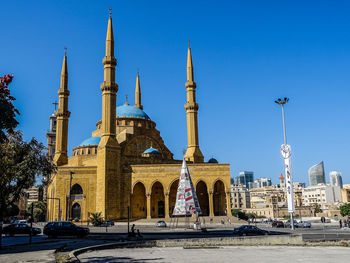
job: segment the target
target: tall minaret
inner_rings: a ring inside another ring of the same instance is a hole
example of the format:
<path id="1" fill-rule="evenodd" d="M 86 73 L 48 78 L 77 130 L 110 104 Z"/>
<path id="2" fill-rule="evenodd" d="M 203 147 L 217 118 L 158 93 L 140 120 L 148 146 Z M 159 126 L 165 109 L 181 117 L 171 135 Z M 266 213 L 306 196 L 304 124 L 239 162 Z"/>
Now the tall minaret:
<path id="1" fill-rule="evenodd" d="M 67 147 L 68 141 L 68 120 L 70 116 L 70 112 L 68 110 L 68 97 L 70 93 L 68 89 L 68 74 L 67 61 L 66 48 L 62 67 L 60 84 L 60 88 L 58 92 L 59 98 L 59 105 L 58 109 L 55 113 L 57 119 L 56 136 L 56 143 L 54 159 L 54 163 L 58 166 L 60 166 L 68 163 Z"/>
<path id="2" fill-rule="evenodd" d="M 143 109 L 143 106 L 141 104 L 141 93 L 140 84 L 139 71 L 137 68 L 136 88 L 135 91 L 135 107 L 140 108 L 138 109 Z"/>
<path id="3" fill-rule="evenodd" d="M 103 217 L 107 220 L 114 220 L 120 218 L 120 202 L 125 200 L 120 199 L 121 190 L 120 165 L 120 147 L 116 139 L 116 94 L 118 90 L 118 86 L 115 80 L 115 68 L 117 64 L 117 60 L 114 56 L 114 40 L 112 23 L 111 8 L 108 23 L 106 42 L 106 52 L 102 62 L 104 66 L 104 80 L 101 85 L 102 97 L 102 115 L 101 138 L 97 151 L 97 172 L 96 207 L 96 211 L 101 212 Z"/>
<path id="4" fill-rule="evenodd" d="M 185 156 L 185 161 L 190 161 L 194 163 L 200 163 L 204 162 L 204 158 L 201 152 L 199 147 L 198 130 L 198 121 L 197 117 L 198 105 L 196 102 L 196 84 L 194 81 L 193 66 L 191 53 L 190 42 L 188 48 L 187 69 L 187 81 L 185 86 L 187 91 L 187 102 L 185 105 L 187 120 L 187 127 L 188 143 L 187 150 Z"/>

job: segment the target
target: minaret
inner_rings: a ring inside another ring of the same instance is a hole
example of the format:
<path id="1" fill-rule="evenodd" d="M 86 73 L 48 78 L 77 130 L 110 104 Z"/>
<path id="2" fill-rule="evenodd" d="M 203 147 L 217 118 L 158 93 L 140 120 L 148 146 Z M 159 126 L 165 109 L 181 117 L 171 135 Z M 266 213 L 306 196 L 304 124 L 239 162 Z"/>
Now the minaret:
<path id="1" fill-rule="evenodd" d="M 141 93 L 140 84 L 139 71 L 137 68 L 136 88 L 135 91 L 135 107 L 136 107 L 142 110 L 143 108 L 143 106 L 141 104 Z"/>
<path id="2" fill-rule="evenodd" d="M 196 84 L 194 81 L 193 68 L 191 52 L 190 42 L 188 47 L 187 68 L 187 81 L 185 86 L 187 91 L 187 102 L 185 105 L 186 114 L 187 118 L 187 127 L 188 143 L 187 150 L 185 156 L 185 161 L 190 161 L 194 163 L 200 163 L 204 162 L 204 158 L 201 152 L 199 147 L 198 130 L 198 121 L 197 117 L 198 105 L 196 102 Z"/>
<path id="3" fill-rule="evenodd" d="M 97 151 L 97 172 L 96 207 L 96 211 L 101 213 L 105 220 L 114 220 L 120 218 L 120 203 L 126 201 L 119 197 L 124 193 L 121 186 L 120 169 L 120 147 L 116 139 L 116 94 L 118 90 L 118 86 L 115 80 L 115 68 L 117 64 L 117 60 L 114 56 L 114 40 L 112 23 L 111 8 L 108 23 L 106 42 L 106 52 L 102 62 L 104 66 L 104 80 L 101 85 L 102 97 L 102 114 L 101 139 Z"/>
<path id="4" fill-rule="evenodd" d="M 63 62 L 61 74 L 60 88 L 58 92 L 59 98 L 58 110 L 55 113 L 57 119 L 56 136 L 56 143 L 54 159 L 54 163 L 58 166 L 60 166 L 68 163 L 67 147 L 68 141 L 68 120 L 70 116 L 70 112 L 68 110 L 68 98 L 70 93 L 68 89 L 68 74 L 67 61 L 66 48 Z"/>

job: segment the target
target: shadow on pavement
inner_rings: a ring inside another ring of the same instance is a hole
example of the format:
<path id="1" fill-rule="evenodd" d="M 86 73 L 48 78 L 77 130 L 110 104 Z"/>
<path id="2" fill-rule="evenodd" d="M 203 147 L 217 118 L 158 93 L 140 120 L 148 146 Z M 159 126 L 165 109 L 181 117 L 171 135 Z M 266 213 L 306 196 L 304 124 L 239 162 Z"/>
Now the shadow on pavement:
<path id="1" fill-rule="evenodd" d="M 105 262 L 114 263 L 120 263 L 131 262 L 135 263 L 148 262 L 157 261 L 162 262 L 163 258 L 142 259 L 135 259 L 128 257 L 119 257 L 108 256 L 104 257 L 92 257 L 84 258 L 82 262 L 97 263 Z"/>

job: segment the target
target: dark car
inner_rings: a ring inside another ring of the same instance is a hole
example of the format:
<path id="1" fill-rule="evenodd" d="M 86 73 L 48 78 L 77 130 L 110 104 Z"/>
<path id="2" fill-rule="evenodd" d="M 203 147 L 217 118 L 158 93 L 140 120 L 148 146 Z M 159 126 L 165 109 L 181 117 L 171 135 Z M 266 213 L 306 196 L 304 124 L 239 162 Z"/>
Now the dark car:
<path id="1" fill-rule="evenodd" d="M 284 228 L 285 227 L 283 222 L 281 221 L 273 221 L 272 223 L 272 227 L 280 228 Z"/>
<path id="2" fill-rule="evenodd" d="M 255 226 L 249 225 L 243 225 L 239 227 L 234 229 L 233 233 L 241 236 L 256 235 L 268 235 L 269 233 L 270 232 L 259 228 Z"/>
<path id="3" fill-rule="evenodd" d="M 65 236 L 71 236 L 84 237 L 88 235 L 90 231 L 89 232 L 89 228 L 86 228 L 80 227 L 71 222 L 68 222 L 65 221 L 61 222 L 50 222 L 46 225 L 45 226 L 43 232 L 44 234 L 50 237 Z"/>
<path id="4" fill-rule="evenodd" d="M 5 234 L 7 236 L 13 236 L 16 234 L 28 234 L 29 236 L 31 229 L 29 225 L 25 224 L 11 224 L 3 228 L 3 234 Z M 42 229 L 33 227 L 32 230 L 32 235 L 37 235 L 41 233 L 41 230 Z"/>

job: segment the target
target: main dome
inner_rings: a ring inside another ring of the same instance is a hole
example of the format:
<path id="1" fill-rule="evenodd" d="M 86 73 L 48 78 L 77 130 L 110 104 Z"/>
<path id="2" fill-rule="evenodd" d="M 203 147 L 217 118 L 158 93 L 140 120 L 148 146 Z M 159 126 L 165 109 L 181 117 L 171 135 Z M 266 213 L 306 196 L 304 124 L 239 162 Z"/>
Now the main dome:
<path id="1" fill-rule="evenodd" d="M 142 110 L 133 106 L 127 105 L 121 105 L 123 106 L 118 106 L 116 109 L 116 113 L 117 117 L 127 117 L 140 118 L 148 120 L 150 120 L 150 117 Z"/>
<path id="2" fill-rule="evenodd" d="M 101 139 L 101 137 L 91 137 L 87 139 L 82 142 L 79 146 L 85 146 L 94 145 L 98 145 Z"/>

